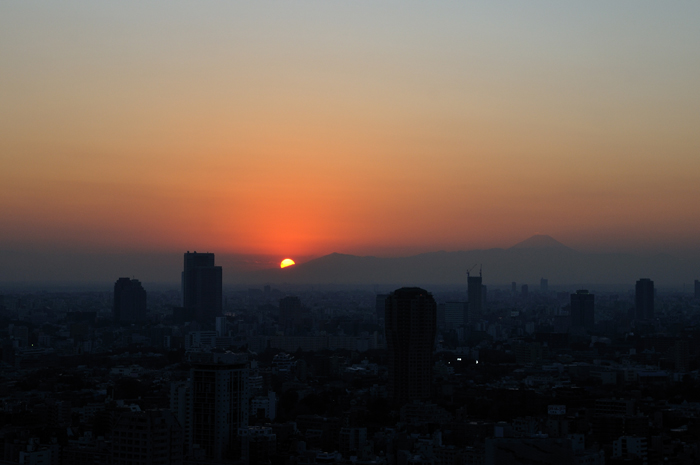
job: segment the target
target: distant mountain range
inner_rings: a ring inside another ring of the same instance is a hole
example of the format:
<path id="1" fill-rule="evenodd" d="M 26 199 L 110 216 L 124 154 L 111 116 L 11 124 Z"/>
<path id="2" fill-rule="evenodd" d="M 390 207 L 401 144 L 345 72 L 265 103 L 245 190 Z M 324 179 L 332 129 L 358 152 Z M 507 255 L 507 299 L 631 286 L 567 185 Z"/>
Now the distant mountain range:
<path id="1" fill-rule="evenodd" d="M 507 249 L 498 249 L 445 252 L 441 251 L 397 258 L 384 258 L 369 256 L 358 256 L 335 253 L 284 269 L 273 269 L 254 272 L 240 277 L 251 283 L 326 284 L 358 284 L 443 285 L 464 284 L 466 280 L 466 271 L 476 265 L 475 271 L 482 267 L 485 284 L 506 284 L 512 281 L 533 285 L 538 284 L 541 278 L 548 278 L 550 285 L 625 284 L 633 285 L 638 278 L 647 277 L 666 285 L 692 284 L 693 280 L 700 277 L 700 267 L 696 261 L 685 261 L 668 255 L 596 254 L 579 252 L 546 235 L 535 235 Z"/>

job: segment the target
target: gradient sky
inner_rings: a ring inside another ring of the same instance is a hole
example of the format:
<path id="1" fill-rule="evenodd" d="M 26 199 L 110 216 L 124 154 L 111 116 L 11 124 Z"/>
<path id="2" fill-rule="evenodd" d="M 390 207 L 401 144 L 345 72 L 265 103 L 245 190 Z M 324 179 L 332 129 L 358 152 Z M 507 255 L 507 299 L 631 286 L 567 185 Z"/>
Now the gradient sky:
<path id="1" fill-rule="evenodd" d="M 627 1 L 545 2 L 161 2 L 0 2 L 0 251 L 85 250 L 110 253 L 208 251 L 223 253 L 310 256 L 336 252 L 392 256 L 440 249 L 453 250 L 510 246 L 536 233 L 548 234 L 579 250 L 674 251 L 700 248 L 700 3 Z"/>

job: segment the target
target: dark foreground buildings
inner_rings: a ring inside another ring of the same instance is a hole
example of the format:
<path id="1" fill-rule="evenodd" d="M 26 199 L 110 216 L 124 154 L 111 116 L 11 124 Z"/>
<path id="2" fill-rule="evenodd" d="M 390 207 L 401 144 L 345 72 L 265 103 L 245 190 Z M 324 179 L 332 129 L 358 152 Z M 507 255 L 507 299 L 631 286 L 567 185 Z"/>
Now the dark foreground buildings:
<path id="1" fill-rule="evenodd" d="M 432 355 L 434 347 L 436 332 L 437 306 L 433 296 L 423 289 L 413 287 L 399 289 L 390 294 L 385 300 L 385 327 L 387 347 L 389 377 L 387 389 L 389 397 L 401 403 L 416 399 L 428 399 L 431 395 L 432 367 Z"/>
<path id="2" fill-rule="evenodd" d="M 179 465 L 183 463 L 183 431 L 175 416 L 168 410 L 150 410 L 142 411 L 127 412 L 119 416 L 112 430 L 111 459 L 111 465 Z"/>
<path id="3" fill-rule="evenodd" d="M 182 302 L 183 308 L 192 311 L 194 318 L 201 323 L 213 325 L 216 317 L 222 315 L 222 267 L 215 265 L 215 257 L 213 253 L 198 253 L 196 251 L 192 253 L 188 252 L 184 254 L 184 269 L 182 273 Z"/>

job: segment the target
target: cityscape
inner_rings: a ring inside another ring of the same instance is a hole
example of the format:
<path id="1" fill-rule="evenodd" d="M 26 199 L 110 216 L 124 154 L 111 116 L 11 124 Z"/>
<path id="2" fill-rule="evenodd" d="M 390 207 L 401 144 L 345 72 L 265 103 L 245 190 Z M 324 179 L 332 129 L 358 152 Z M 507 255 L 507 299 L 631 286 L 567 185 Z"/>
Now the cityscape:
<path id="1" fill-rule="evenodd" d="M 551 285 L 545 276 L 537 283 L 492 286 L 486 269 L 465 271 L 463 287 L 434 292 L 414 286 L 379 292 L 371 290 L 316 290 L 302 286 L 284 291 L 271 284 L 236 291 L 222 286 L 223 271 L 212 253 L 185 252 L 179 288 L 149 290 L 136 278 L 118 277 L 111 291 L 28 291 L 2 294 L 0 302 L 2 353 L 0 399 L 4 463 L 45 464 L 421 464 L 443 465 L 520 463 L 633 464 L 696 464 L 700 456 L 700 280 L 690 292 L 659 290 L 650 278 L 641 278 L 621 292 L 596 292 Z"/>
<path id="2" fill-rule="evenodd" d="M 700 465 L 700 2 L 601 1 L 377 1 L 67 0 L 0 1 L 0 465 Z"/>

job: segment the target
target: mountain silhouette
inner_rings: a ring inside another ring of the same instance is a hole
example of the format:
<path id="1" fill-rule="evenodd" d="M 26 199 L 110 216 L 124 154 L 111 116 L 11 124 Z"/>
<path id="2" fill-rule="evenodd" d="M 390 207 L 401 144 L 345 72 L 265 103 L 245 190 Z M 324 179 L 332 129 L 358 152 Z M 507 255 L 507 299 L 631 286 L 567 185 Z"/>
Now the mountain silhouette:
<path id="1" fill-rule="evenodd" d="M 396 257 L 390 258 L 334 253 L 283 269 L 279 268 L 238 275 L 234 278 L 239 282 L 255 284 L 265 283 L 363 285 L 391 285 L 429 287 L 436 285 L 466 285 L 466 271 L 475 264 L 482 264 L 484 285 L 506 285 L 513 281 L 519 284 L 537 285 L 541 278 L 548 278 L 551 286 L 565 285 L 582 286 L 596 284 L 633 286 L 635 281 L 642 277 L 649 277 L 661 284 L 674 284 L 691 283 L 700 273 L 700 267 L 696 261 L 679 259 L 669 255 L 598 254 L 579 252 L 546 235 L 535 235 L 507 249 L 496 249 L 426 253 L 407 257 Z"/>
<path id="2" fill-rule="evenodd" d="M 514 245 L 509 249 L 550 249 L 573 250 L 548 235 L 534 235 L 529 238 Z"/>

